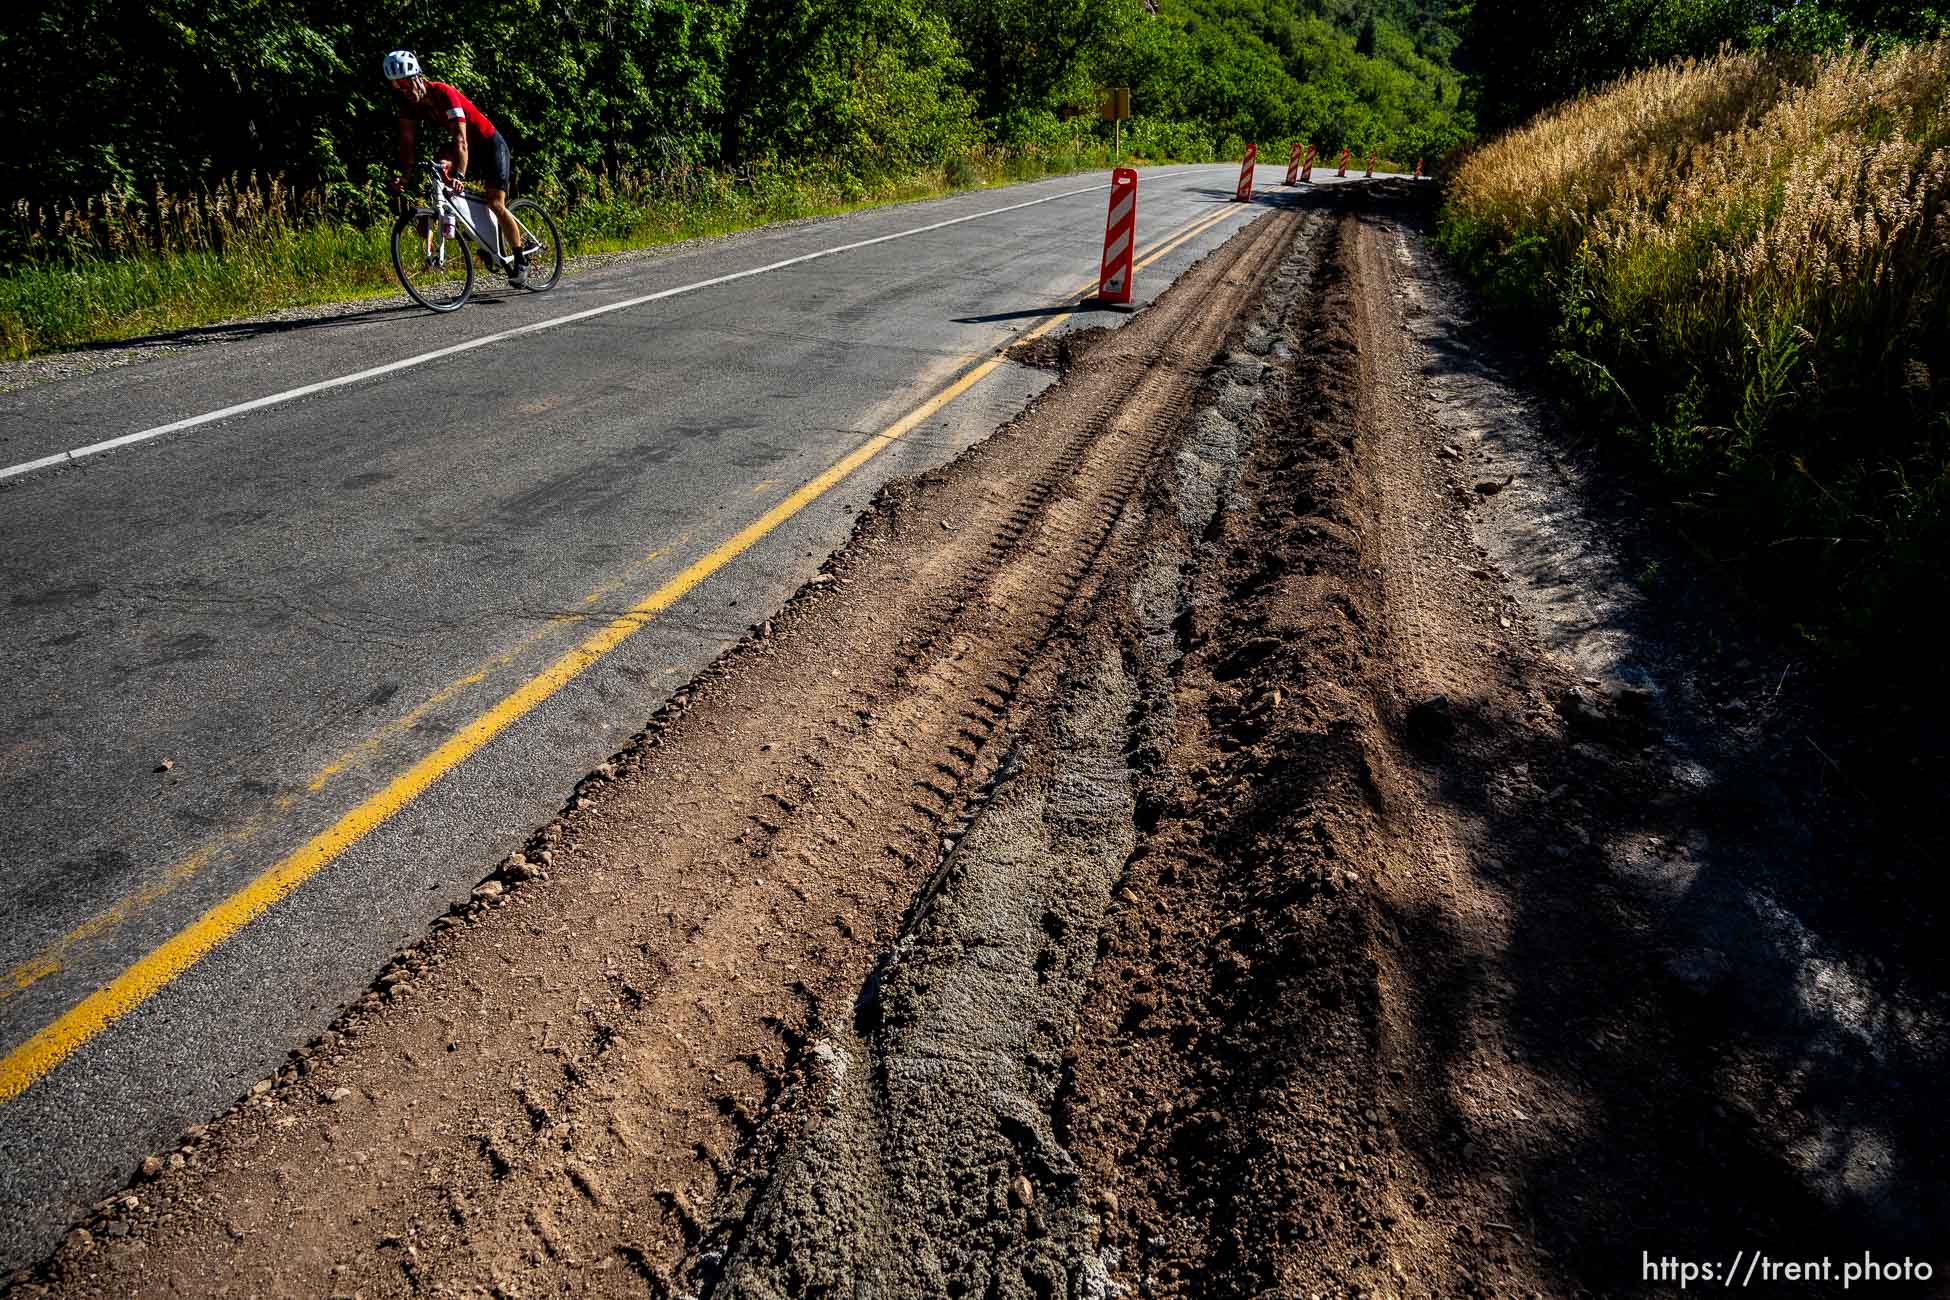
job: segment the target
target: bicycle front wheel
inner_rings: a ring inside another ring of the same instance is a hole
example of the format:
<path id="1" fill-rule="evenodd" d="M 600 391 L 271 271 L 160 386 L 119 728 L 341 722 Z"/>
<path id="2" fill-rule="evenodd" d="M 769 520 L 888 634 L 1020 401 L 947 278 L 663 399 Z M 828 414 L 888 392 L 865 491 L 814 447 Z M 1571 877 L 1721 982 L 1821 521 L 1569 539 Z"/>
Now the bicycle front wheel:
<path id="1" fill-rule="evenodd" d="M 397 276 L 411 299 L 436 312 L 454 311 L 466 303 L 471 295 L 475 272 L 468 248 L 460 237 L 443 238 L 438 217 L 423 208 L 400 216 L 391 233 L 391 253 Z"/>
<path id="2" fill-rule="evenodd" d="M 560 237 L 555 224 L 545 209 L 531 199 L 512 200 L 508 206 L 522 233 L 526 266 L 526 286 L 530 291 L 541 292 L 553 287 L 559 279 L 564 261 Z"/>

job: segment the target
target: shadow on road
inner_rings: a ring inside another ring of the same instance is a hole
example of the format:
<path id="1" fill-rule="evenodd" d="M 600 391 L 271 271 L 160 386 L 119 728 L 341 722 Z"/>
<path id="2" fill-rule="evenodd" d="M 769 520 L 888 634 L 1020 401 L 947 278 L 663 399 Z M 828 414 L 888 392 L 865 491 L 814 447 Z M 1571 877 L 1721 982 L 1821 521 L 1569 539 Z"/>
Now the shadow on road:
<path id="1" fill-rule="evenodd" d="M 1084 301 L 974 316 L 951 318 L 954 323 L 975 324 L 1027 319 L 1045 318 L 1085 312 L 1112 312 L 1127 311 L 1127 308 L 1093 298 Z"/>
<path id="2" fill-rule="evenodd" d="M 424 309 L 405 301 L 381 300 L 352 306 L 321 315 L 305 317 L 235 321 L 83 345 L 73 350 L 82 353 L 112 351 L 140 351 L 150 349 L 169 349 L 211 343 L 241 341 L 264 336 L 307 333 L 424 313 Z M 477 295 L 472 302 L 479 303 L 491 300 Z"/>

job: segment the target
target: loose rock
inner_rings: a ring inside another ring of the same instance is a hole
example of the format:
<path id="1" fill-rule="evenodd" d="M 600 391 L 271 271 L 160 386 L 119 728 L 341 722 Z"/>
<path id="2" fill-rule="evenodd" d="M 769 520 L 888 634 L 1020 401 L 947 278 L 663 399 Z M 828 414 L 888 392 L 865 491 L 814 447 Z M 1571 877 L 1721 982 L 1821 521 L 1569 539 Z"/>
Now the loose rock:
<path id="1" fill-rule="evenodd" d="M 1558 701 L 1559 711 L 1572 728 L 1587 731 L 1602 731 L 1608 724 L 1609 718 L 1583 687 L 1573 685 L 1561 692 Z"/>
<path id="2" fill-rule="evenodd" d="M 1436 694 L 1423 699 L 1411 708 L 1406 719 L 1410 736 L 1423 742 L 1438 742 L 1447 740 L 1455 734 L 1455 723 L 1451 705 L 1445 694 Z"/>

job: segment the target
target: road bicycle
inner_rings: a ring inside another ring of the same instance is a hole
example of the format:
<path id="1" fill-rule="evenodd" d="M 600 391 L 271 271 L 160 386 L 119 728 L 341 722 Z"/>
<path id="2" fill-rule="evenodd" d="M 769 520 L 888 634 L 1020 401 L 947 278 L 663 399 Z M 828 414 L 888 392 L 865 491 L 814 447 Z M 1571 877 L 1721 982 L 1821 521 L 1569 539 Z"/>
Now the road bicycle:
<path id="1" fill-rule="evenodd" d="M 468 302 L 474 290 L 476 255 L 484 266 L 505 273 L 513 272 L 513 258 L 502 253 L 500 228 L 485 200 L 479 194 L 450 188 L 443 166 L 429 160 L 421 165 L 429 183 L 424 205 L 403 212 L 391 233 L 391 257 L 400 282 L 413 300 L 436 313 L 456 310 Z M 541 293 L 553 287 L 560 278 L 563 256 L 558 229 L 545 208 L 524 197 L 507 203 L 524 242 L 527 290 Z"/>

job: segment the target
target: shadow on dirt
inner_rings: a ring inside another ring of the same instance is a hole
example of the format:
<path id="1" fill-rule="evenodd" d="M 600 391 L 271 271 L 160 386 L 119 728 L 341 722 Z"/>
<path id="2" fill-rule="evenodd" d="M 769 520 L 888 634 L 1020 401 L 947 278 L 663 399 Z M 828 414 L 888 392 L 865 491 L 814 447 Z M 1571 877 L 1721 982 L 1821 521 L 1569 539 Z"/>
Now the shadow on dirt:
<path id="1" fill-rule="evenodd" d="M 1523 1227 L 1559 1281 L 1603 1292 L 1670 1289 L 1645 1271 L 1641 1252 L 1725 1266 L 1739 1249 L 1794 1260 L 1924 1259 L 1950 1239 L 1950 1123 L 1938 1101 L 1950 1056 L 1950 989 L 1940 939 L 1942 862 L 1914 839 L 1916 796 L 1943 772 L 1872 801 L 1832 757 L 1858 725 L 1802 658 L 1757 630 L 1736 596 L 1695 575 L 1667 520 L 1519 384 L 1542 369 L 1515 341 L 1487 333 L 1458 294 L 1434 278 L 1406 309 L 1421 356 L 1414 373 L 1434 415 L 1430 453 L 1459 462 L 1458 477 L 1530 486 L 1482 500 L 1472 528 L 1547 652 L 1483 709 L 1460 711 L 1454 752 L 1422 768 L 1458 822 L 1473 827 L 1470 870 L 1507 911 L 1505 934 L 1468 933 L 1442 908 L 1399 918 L 1424 970 L 1420 1032 L 1443 1071 L 1424 1093 L 1443 1113 L 1432 1151 L 1470 1149 L 1512 1187 L 1536 1221 Z M 1536 1145 L 1485 1129 L 1482 1107 L 1462 1105 L 1484 1082 L 1471 1045 L 1500 1041 L 1530 1094 L 1554 1101 L 1576 1139 Z M 1363 218 L 1383 240 L 1397 237 L 1378 207 L 1417 221 L 1407 203 L 1374 205 Z M 1542 727 L 1535 705 L 1547 700 L 1558 722 Z"/>
<path id="2" fill-rule="evenodd" d="M 1660 741 L 1542 741 L 1502 719 L 1463 718 L 1469 770 L 1440 775 L 1441 794 L 1495 851 L 1471 857 L 1478 882 L 1508 906 L 1508 937 L 1459 932 L 1454 915 L 1437 909 L 1398 918 L 1423 966 L 1444 976 L 1422 982 L 1420 1036 L 1441 1069 L 1425 1093 L 1447 1112 L 1430 1145 L 1436 1159 L 1476 1142 L 1496 1171 L 1516 1177 L 1537 1244 L 1553 1252 L 1564 1277 L 1606 1292 L 1629 1282 L 1640 1251 L 1706 1261 L 1745 1247 L 1789 1256 L 1916 1253 L 1944 1240 L 1946 1123 L 1935 1098 L 1946 1066 L 1941 983 L 1929 972 L 1887 963 L 1888 948 L 1848 929 L 1844 898 L 1852 867 L 1827 827 L 1810 828 L 1784 796 L 1771 755 L 1758 748 L 1708 750 L 1696 780 L 1661 779 L 1668 755 Z M 1469 1044 L 1504 1043 L 1512 1070 L 1533 1076 L 1528 1090 L 1575 1112 L 1576 1142 L 1538 1146 L 1502 1141 L 1458 1105 L 1482 1084 L 1481 1062 Z M 1518 798 L 1485 774 L 1527 773 L 1532 782 Z"/>

